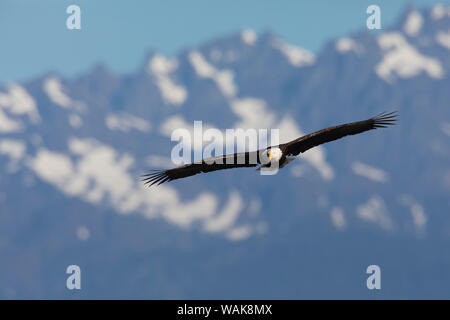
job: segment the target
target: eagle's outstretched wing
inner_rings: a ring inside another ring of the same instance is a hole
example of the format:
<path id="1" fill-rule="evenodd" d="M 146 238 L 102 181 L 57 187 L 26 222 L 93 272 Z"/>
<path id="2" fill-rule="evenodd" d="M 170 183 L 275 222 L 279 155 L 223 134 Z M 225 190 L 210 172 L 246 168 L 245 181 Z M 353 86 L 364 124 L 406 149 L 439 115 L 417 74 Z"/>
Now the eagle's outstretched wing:
<path id="1" fill-rule="evenodd" d="M 178 179 L 195 175 L 202 172 L 208 172 L 226 169 L 245 167 L 256 167 L 260 162 L 259 151 L 255 151 L 251 152 L 247 152 L 231 154 L 208 158 L 203 160 L 180 166 L 172 169 L 164 170 L 155 170 L 148 174 L 142 176 L 142 180 L 146 185 L 150 186 L 154 184 L 162 184 L 162 183 Z"/>
<path id="2" fill-rule="evenodd" d="M 295 156 L 308 150 L 316 146 L 339 139 L 345 136 L 358 134 L 369 130 L 386 127 L 394 124 L 397 119 L 397 112 L 391 112 L 389 113 L 382 113 L 374 117 L 367 120 L 344 124 L 327 128 L 301 137 L 285 144 L 280 145 L 280 149 L 285 150 L 286 155 Z"/>

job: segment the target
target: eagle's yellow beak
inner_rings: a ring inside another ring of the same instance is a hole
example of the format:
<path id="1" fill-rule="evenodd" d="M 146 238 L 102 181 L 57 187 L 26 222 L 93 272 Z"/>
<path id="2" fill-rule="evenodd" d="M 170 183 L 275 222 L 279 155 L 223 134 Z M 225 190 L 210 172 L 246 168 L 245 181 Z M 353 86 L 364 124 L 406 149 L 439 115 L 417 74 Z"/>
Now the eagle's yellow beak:
<path id="1" fill-rule="evenodd" d="M 273 156 L 271 152 L 268 153 L 269 160 L 271 160 Z"/>

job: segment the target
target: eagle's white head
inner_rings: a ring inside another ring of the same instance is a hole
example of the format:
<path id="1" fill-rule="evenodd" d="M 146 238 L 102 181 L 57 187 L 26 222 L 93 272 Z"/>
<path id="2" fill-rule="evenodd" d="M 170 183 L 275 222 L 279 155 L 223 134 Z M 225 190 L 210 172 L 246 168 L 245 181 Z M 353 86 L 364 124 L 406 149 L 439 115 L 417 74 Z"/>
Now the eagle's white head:
<path id="1" fill-rule="evenodd" d="M 282 153 L 281 149 L 277 147 L 275 147 L 267 150 L 267 154 L 268 162 L 278 162 L 281 158 L 283 154 Z"/>

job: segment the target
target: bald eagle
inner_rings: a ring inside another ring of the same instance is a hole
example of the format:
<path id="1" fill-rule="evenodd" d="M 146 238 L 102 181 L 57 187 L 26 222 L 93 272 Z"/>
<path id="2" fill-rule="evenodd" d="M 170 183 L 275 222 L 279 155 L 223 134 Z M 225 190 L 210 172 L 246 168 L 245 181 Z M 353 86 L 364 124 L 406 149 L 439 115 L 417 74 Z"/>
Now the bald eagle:
<path id="1" fill-rule="evenodd" d="M 257 151 L 238 153 L 208 158 L 195 162 L 167 170 L 154 170 L 150 173 L 142 176 L 142 181 L 149 186 L 195 175 L 202 172 L 210 172 L 224 169 L 228 169 L 244 167 L 255 167 L 259 165 L 259 169 L 270 168 L 273 164 L 277 164 L 277 168 L 282 168 L 294 159 L 298 155 L 316 146 L 345 137 L 345 136 L 358 134 L 369 130 L 386 127 L 395 124 L 397 117 L 397 112 L 391 112 L 389 113 L 383 113 L 369 119 L 326 128 L 321 130 L 298 138 L 287 143 L 269 147 Z"/>

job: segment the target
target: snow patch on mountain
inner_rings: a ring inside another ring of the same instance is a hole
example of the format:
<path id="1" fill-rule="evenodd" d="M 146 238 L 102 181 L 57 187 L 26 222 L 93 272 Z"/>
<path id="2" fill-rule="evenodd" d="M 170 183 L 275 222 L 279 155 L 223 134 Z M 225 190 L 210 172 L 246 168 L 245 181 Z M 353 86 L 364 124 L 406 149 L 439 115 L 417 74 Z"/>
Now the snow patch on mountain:
<path id="1" fill-rule="evenodd" d="M 447 7 L 441 4 L 436 4 L 432 9 L 431 14 L 433 19 L 435 20 L 439 20 L 446 17 L 450 17 L 450 7 Z"/>
<path id="2" fill-rule="evenodd" d="M 239 241 L 247 239 L 252 234 L 252 230 L 250 226 L 246 225 L 242 226 L 241 226 L 233 228 L 229 231 L 228 230 L 227 235 L 228 239 L 232 240 L 233 241 Z"/>
<path id="3" fill-rule="evenodd" d="M 436 41 L 442 46 L 450 50 L 450 30 L 449 30 L 446 32 L 441 31 L 436 34 Z"/>
<path id="4" fill-rule="evenodd" d="M 344 230 L 346 228 L 347 224 L 345 214 L 342 208 L 338 207 L 333 207 L 330 213 L 330 217 L 333 225 L 334 225 L 336 229 L 340 230 Z"/>
<path id="5" fill-rule="evenodd" d="M 90 232 L 88 228 L 85 226 L 79 226 L 76 230 L 76 234 L 77 238 L 81 241 L 85 241 L 89 240 L 90 236 Z"/>
<path id="6" fill-rule="evenodd" d="M 257 35 L 256 34 L 253 30 L 247 29 L 246 29 L 241 32 L 241 40 L 246 44 L 252 46 L 250 45 L 254 45 L 257 39 Z"/>
<path id="7" fill-rule="evenodd" d="M 341 53 L 353 52 L 357 54 L 360 54 L 363 50 L 362 46 L 352 39 L 347 37 L 343 37 L 343 38 L 338 39 L 335 43 L 336 50 Z"/>
<path id="8" fill-rule="evenodd" d="M 0 155 L 5 155 L 9 157 L 8 172 L 14 172 L 18 171 L 19 167 L 18 165 L 20 160 L 25 156 L 26 149 L 26 145 L 23 141 L 14 139 L 0 139 Z"/>
<path id="9" fill-rule="evenodd" d="M 70 125 L 74 128 L 80 128 L 83 124 L 83 120 L 78 114 L 72 113 L 74 114 L 69 115 L 68 120 Z"/>
<path id="10" fill-rule="evenodd" d="M 204 224 L 204 230 L 208 232 L 217 232 L 225 230 L 231 227 L 235 222 L 240 213 L 243 209 L 243 200 L 239 193 L 235 190 L 230 193 L 229 198 L 225 207 L 216 215 L 206 220 Z"/>
<path id="11" fill-rule="evenodd" d="M 182 105 L 186 101 L 188 94 L 186 88 L 180 85 L 174 83 L 170 77 L 170 74 L 174 72 L 178 67 L 178 61 L 175 59 L 169 59 L 160 54 L 156 54 L 150 59 L 147 70 L 149 74 L 154 74 L 156 78 L 156 83 L 158 87 L 165 102 L 171 104 L 178 105 Z"/>
<path id="12" fill-rule="evenodd" d="M 26 149 L 26 146 L 24 142 L 19 140 L 13 139 L 1 139 L 0 142 L 0 154 L 3 154 L 9 156 L 11 160 L 15 160 L 15 161 L 19 160 L 24 157 Z"/>
<path id="13" fill-rule="evenodd" d="M 355 174 L 362 176 L 369 179 L 373 181 L 385 183 L 388 179 L 388 176 L 386 172 L 381 169 L 365 164 L 361 162 L 357 161 L 352 164 L 352 169 Z"/>
<path id="14" fill-rule="evenodd" d="M 44 149 L 40 149 L 34 158 L 29 159 L 28 166 L 42 179 L 56 186 L 64 192 L 71 195 L 74 192 L 70 192 L 70 188 L 71 180 L 74 175 L 74 170 L 72 162 L 69 156 Z"/>
<path id="15" fill-rule="evenodd" d="M 315 55 L 310 52 L 302 48 L 286 43 L 279 39 L 274 39 L 271 43 L 273 47 L 279 50 L 288 60 L 293 66 L 298 67 L 308 66 L 314 64 L 315 60 Z"/>
<path id="16" fill-rule="evenodd" d="M 180 201 L 176 199 L 172 199 L 176 202 L 170 204 L 162 210 L 162 215 L 170 222 L 179 226 L 183 228 L 189 228 L 195 220 L 206 220 L 214 215 L 217 208 L 218 199 L 211 193 L 207 192 L 199 194 L 196 200 L 185 203 L 180 203 Z"/>
<path id="17" fill-rule="evenodd" d="M 235 96 L 237 91 L 237 87 L 235 83 L 234 82 L 234 73 L 230 70 L 223 70 L 215 74 L 214 80 L 215 80 L 222 93 L 227 97 L 231 97 Z"/>
<path id="18" fill-rule="evenodd" d="M 11 85 L 6 93 L 0 93 L 0 131 L 9 132 L 19 131 L 21 127 L 20 122 L 9 118 L 6 114 L 6 112 L 12 115 L 16 115 L 20 116 L 27 115 L 31 123 L 35 124 L 39 123 L 41 119 L 38 111 L 36 102 L 30 94 L 26 90 L 26 89 L 19 85 Z"/>
<path id="19" fill-rule="evenodd" d="M 7 116 L 2 110 L 0 107 L 0 132 L 5 133 L 19 132 L 19 131 L 23 130 L 23 124 L 21 121 L 12 119 Z"/>
<path id="20" fill-rule="evenodd" d="M 407 18 L 403 27 L 404 32 L 408 35 L 411 36 L 416 36 L 419 32 L 423 25 L 424 21 L 423 17 L 420 13 L 416 11 L 411 11 L 413 12 L 410 12 Z"/>
<path id="21" fill-rule="evenodd" d="M 357 214 L 360 219 L 379 225 L 382 229 L 387 230 L 391 230 L 393 227 L 393 223 L 390 216 L 388 211 L 384 199 L 377 195 L 374 195 L 365 203 L 357 207 Z"/>
<path id="22" fill-rule="evenodd" d="M 78 111 L 81 111 L 85 109 L 84 103 L 72 99 L 64 92 L 65 90 L 59 78 L 54 76 L 51 76 L 44 80 L 43 89 L 46 94 L 51 101 L 62 108 L 66 109 L 70 109 L 72 108 Z"/>
<path id="23" fill-rule="evenodd" d="M 191 51 L 189 54 L 189 60 L 194 69 L 199 77 L 212 79 L 216 84 L 222 93 L 226 97 L 231 98 L 235 96 L 237 92 L 237 87 L 234 81 L 234 75 L 233 71 L 225 69 L 226 70 L 218 70 L 208 62 L 200 52 L 196 51 Z"/>
<path id="24" fill-rule="evenodd" d="M 416 231 L 420 235 L 424 234 L 427 222 L 427 217 L 424 210 L 423 206 L 419 203 L 410 195 L 404 194 L 399 197 L 399 202 L 403 205 L 409 208 L 411 213 L 412 221 Z"/>
<path id="25" fill-rule="evenodd" d="M 230 104 L 231 109 L 236 115 L 240 117 L 240 121 L 235 124 L 235 127 L 237 128 L 250 129 L 248 128 L 257 129 L 270 129 L 275 121 L 275 114 L 268 111 L 267 103 L 263 99 L 252 98 L 248 98 L 238 99 L 234 99 Z"/>
<path id="26" fill-rule="evenodd" d="M 145 133 L 150 131 L 152 125 L 148 121 L 139 117 L 126 113 L 121 113 L 119 114 L 108 114 L 105 119 L 105 123 L 108 129 L 115 131 L 129 132 L 131 130 L 137 130 Z"/>
<path id="27" fill-rule="evenodd" d="M 395 79 L 394 75 L 403 78 L 410 78 L 416 76 L 422 72 L 433 78 L 441 78 L 444 72 L 440 62 L 434 58 L 427 57 L 421 54 L 411 45 L 407 41 L 399 32 L 392 32 L 390 33 L 383 34 L 378 37 L 378 44 L 385 53 L 385 54 L 382 60 L 376 67 L 376 73 L 383 79 L 391 83 Z"/>

